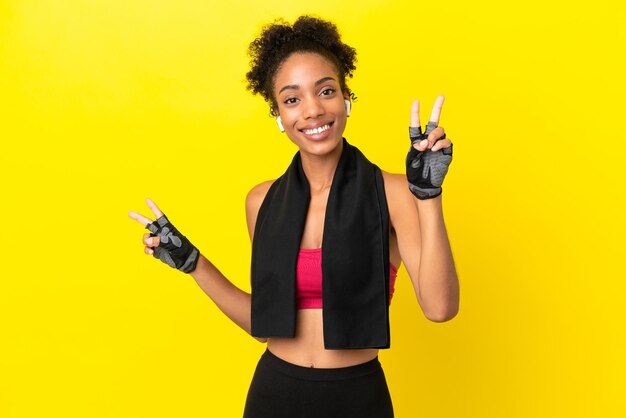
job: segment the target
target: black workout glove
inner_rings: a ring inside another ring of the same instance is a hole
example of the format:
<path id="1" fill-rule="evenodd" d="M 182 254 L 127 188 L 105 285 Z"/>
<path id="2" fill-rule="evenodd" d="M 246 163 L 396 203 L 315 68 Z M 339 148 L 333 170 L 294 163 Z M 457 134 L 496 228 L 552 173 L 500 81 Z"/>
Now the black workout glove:
<path id="1" fill-rule="evenodd" d="M 419 199 L 423 200 L 433 198 L 439 196 L 442 192 L 442 184 L 452 158 L 452 145 L 448 148 L 443 148 L 434 152 L 429 149 L 422 151 L 417 150 L 413 145 L 427 138 L 428 134 L 434 130 L 437 126 L 434 122 L 429 122 L 425 133 L 422 133 L 420 127 L 409 127 L 409 134 L 411 141 L 411 146 L 406 158 L 406 172 L 410 191 Z M 445 139 L 445 135 L 441 139 Z"/>
<path id="2" fill-rule="evenodd" d="M 199 256 L 199 251 L 194 245 L 171 224 L 165 215 L 162 216 L 145 227 L 151 232 L 150 237 L 158 236 L 161 238 L 158 246 L 152 247 L 154 251 L 153 256 L 159 259 L 168 265 L 185 273 L 190 273 L 195 270 Z"/>

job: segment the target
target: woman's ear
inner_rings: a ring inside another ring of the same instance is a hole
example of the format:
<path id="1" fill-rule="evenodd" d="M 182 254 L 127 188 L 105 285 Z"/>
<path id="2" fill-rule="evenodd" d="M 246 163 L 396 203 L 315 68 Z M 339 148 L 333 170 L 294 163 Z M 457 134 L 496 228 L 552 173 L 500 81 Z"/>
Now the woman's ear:
<path id="1" fill-rule="evenodd" d="M 346 108 L 346 113 L 348 117 L 350 116 L 352 96 L 351 95 L 351 91 L 347 88 L 345 88 L 343 92 L 344 101 Z"/>
<path id="2" fill-rule="evenodd" d="M 285 131 L 284 126 L 283 128 L 282 121 L 280 116 L 279 114 L 276 118 L 276 121 L 278 126 L 281 133 L 284 133 Z"/>

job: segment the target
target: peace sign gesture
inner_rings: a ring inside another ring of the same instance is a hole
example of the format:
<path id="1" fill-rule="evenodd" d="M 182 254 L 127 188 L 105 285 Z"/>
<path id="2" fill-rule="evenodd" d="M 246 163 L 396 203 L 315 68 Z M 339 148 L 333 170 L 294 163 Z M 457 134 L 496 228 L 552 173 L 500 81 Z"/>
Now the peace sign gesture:
<path id="1" fill-rule="evenodd" d="M 419 199 L 429 199 L 439 196 L 442 192 L 441 186 L 452 158 L 452 142 L 446 138 L 445 132 L 442 127 L 438 126 L 444 96 L 439 96 L 436 100 L 432 110 L 430 119 L 424 133 L 422 133 L 419 114 L 419 100 L 414 100 L 411 109 L 411 123 L 409 129 L 409 134 L 411 141 L 411 146 L 406 158 L 406 172 L 410 191 Z"/>
<path id="2" fill-rule="evenodd" d="M 190 273 L 194 271 L 198 261 L 199 255 L 198 249 L 170 223 L 168 219 L 156 205 L 152 200 L 146 198 L 146 202 L 157 219 L 154 221 L 142 215 L 135 212 L 129 212 L 129 216 L 145 226 L 150 232 L 143 235 L 144 251 L 147 254 L 153 254 L 155 258 L 159 259 L 170 266 L 186 273 Z"/>

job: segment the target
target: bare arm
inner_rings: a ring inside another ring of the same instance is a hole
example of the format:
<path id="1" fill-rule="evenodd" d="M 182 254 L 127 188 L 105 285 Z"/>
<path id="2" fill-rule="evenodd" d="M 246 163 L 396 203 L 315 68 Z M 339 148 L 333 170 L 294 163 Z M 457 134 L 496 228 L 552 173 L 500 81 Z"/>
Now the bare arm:
<path id="1" fill-rule="evenodd" d="M 406 176 L 402 174 L 388 174 L 385 186 L 389 188 L 388 196 L 391 221 L 397 236 L 400 254 L 413 285 L 420 307 L 429 320 L 439 322 L 450 320 L 459 312 L 459 284 L 443 217 L 441 196 L 423 201 L 413 196 L 408 189 Z"/>
<path id="2" fill-rule="evenodd" d="M 190 273 L 200 287 L 226 316 L 249 334 L 251 333 L 251 295 L 235 286 L 207 259 L 204 256 L 200 255 L 196 269 Z M 253 337 L 262 343 L 267 339 Z"/>
<path id="3" fill-rule="evenodd" d="M 450 320 L 459 312 L 459 284 L 452 253 L 444 221 L 442 206 L 442 195 L 431 199 L 422 200 L 412 197 L 418 213 L 421 235 L 421 250 L 419 272 L 418 276 L 419 282 L 420 297 L 426 309 L 432 312 L 429 319 L 439 322 Z"/>

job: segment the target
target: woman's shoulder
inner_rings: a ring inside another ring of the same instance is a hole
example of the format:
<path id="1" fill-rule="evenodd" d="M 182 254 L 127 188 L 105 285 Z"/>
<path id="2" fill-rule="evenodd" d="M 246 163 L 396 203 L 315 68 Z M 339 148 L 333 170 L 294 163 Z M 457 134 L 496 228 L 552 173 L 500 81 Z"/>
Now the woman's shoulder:
<path id="1" fill-rule="evenodd" d="M 381 169 L 385 190 L 387 197 L 395 199 L 410 196 L 411 194 L 408 188 L 408 183 L 405 174 L 401 173 L 392 173 Z"/>
<path id="2" fill-rule="evenodd" d="M 246 204 L 254 204 L 258 203 L 258 206 L 260 206 L 272 184 L 277 180 L 275 179 L 271 180 L 268 180 L 260 183 L 252 187 L 248 193 L 246 199 Z"/>
<path id="3" fill-rule="evenodd" d="M 393 186 L 397 186 L 397 184 L 400 180 L 404 180 L 406 179 L 405 174 L 394 173 L 388 172 L 382 169 L 380 169 L 381 173 L 382 173 L 384 182 L 386 187 L 388 183 L 394 183 L 390 185 Z"/>

